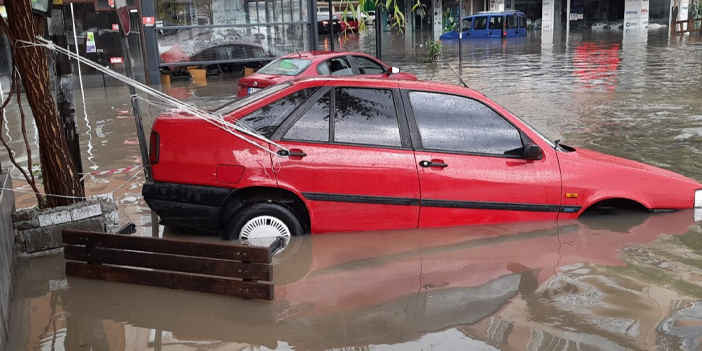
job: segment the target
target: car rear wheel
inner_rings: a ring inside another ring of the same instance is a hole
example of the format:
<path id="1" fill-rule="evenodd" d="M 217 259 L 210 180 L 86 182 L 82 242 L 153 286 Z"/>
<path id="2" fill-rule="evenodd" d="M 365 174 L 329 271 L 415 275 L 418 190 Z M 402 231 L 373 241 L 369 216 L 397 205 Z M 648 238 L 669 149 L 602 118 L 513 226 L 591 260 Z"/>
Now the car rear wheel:
<path id="1" fill-rule="evenodd" d="M 278 237 L 284 237 L 286 241 L 285 246 L 289 241 L 291 236 L 301 235 L 303 232 L 300 222 L 292 211 L 286 207 L 275 203 L 267 203 L 257 203 L 246 207 L 238 211 L 230 220 L 223 234 L 223 239 L 227 240 L 236 239 L 241 239 L 242 243 L 260 246 L 265 246 L 271 243 Z"/>

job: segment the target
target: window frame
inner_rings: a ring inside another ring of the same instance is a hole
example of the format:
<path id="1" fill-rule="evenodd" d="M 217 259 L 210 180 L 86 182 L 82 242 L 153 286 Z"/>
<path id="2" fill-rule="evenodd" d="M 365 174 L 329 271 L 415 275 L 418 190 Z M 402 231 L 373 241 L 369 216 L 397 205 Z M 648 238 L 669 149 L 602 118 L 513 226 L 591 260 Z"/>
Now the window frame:
<path id="1" fill-rule="evenodd" d="M 272 135 L 271 140 L 276 141 L 315 144 L 323 144 L 331 146 L 354 146 L 368 148 L 398 150 L 412 150 L 412 140 L 410 134 L 410 128 L 406 116 L 406 112 L 400 91 L 396 88 L 374 87 L 367 87 L 347 85 L 339 85 L 337 86 L 324 86 L 314 93 L 290 115 L 278 128 Z M 391 92 L 395 106 L 396 116 L 400 133 L 401 146 L 374 145 L 342 142 L 337 142 L 334 138 L 335 118 L 336 90 L 344 88 L 357 89 L 379 89 L 392 91 Z M 329 122 L 329 136 L 328 141 L 323 142 L 315 141 L 281 139 L 295 123 L 327 92 L 331 92 L 331 98 Z"/>
<path id="2" fill-rule="evenodd" d="M 497 115 L 502 118 L 513 127 L 515 128 L 519 135 L 523 147 L 528 143 L 536 144 L 517 126 L 511 120 L 488 105 L 478 99 L 459 94 L 452 93 L 413 89 L 402 89 L 400 93 L 405 106 L 405 111 L 409 125 L 412 144 L 414 150 L 419 151 L 459 155 L 474 156 L 491 157 L 511 159 L 525 159 L 524 156 L 515 155 L 495 154 L 474 152 L 436 149 L 424 148 L 416 119 L 409 95 L 413 92 L 417 92 L 435 94 L 440 94 L 454 96 L 474 101 L 483 105 L 492 111 Z"/>

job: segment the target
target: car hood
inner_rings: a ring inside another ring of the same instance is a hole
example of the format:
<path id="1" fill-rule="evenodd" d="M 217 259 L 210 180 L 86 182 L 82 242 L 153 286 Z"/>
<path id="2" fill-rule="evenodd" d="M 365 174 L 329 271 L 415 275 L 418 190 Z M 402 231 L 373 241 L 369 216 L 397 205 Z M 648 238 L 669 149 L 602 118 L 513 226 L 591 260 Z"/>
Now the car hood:
<path id="1" fill-rule="evenodd" d="M 645 172 L 691 183 L 696 185 L 700 185 L 700 183 L 690 178 L 684 176 L 664 169 L 639 162 L 626 159 L 590 150 L 578 148 L 573 152 L 559 153 L 559 160 L 568 161 L 584 162 L 602 166 L 607 166 L 624 167 L 630 169 L 639 170 Z"/>

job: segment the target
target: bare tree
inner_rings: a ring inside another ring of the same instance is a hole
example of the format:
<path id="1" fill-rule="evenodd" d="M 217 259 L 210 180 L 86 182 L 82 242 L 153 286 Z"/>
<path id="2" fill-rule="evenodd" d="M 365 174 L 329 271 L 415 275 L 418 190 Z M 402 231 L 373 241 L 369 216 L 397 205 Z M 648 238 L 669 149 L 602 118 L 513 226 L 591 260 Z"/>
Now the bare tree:
<path id="1" fill-rule="evenodd" d="M 33 15 L 30 0 L 5 0 L 8 19 L 7 23 L 0 16 L 0 27 L 10 40 L 11 44 L 13 70 L 20 75 L 15 80 L 20 79 L 35 120 L 39 135 L 39 153 L 45 192 L 48 196 L 44 199 L 38 194 L 39 207 L 52 207 L 66 205 L 81 201 L 85 195 L 80 183 L 80 178 L 70 154 L 57 109 L 51 93 L 47 55 L 46 50 L 39 46 L 33 46 L 25 43 L 34 43 L 36 36 L 44 34 L 44 18 Z M 25 173 L 25 177 L 36 190 L 36 185 L 29 181 L 34 179 Z M 19 94 L 19 85 L 13 82 L 14 92 Z"/>

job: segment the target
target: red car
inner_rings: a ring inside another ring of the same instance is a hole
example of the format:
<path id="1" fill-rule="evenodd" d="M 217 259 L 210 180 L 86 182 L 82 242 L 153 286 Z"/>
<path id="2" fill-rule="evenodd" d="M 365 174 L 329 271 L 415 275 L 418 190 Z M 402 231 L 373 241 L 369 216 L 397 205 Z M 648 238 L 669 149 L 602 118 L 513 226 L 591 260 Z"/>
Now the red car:
<path id="1" fill-rule="evenodd" d="M 672 172 L 644 164 L 552 142 L 505 109 L 478 92 L 453 85 L 423 81 L 350 78 L 302 79 L 277 85 L 229 104 L 216 112 L 264 136 L 281 147 L 260 139 L 255 146 L 207 121 L 180 112 L 157 117 L 151 136 L 152 180 L 143 185 L 144 199 L 167 226 L 222 234 L 225 239 L 336 232 L 438 227 L 507 222 L 574 219 L 585 213 L 634 209 L 656 212 L 702 207 L 702 184 Z"/>
<path id="2" fill-rule="evenodd" d="M 357 31 L 359 28 L 359 20 L 356 18 L 350 13 L 348 13 L 345 17 L 343 13 L 334 14 L 340 18 L 341 18 L 340 22 L 342 27 L 342 31 Z"/>
<path id="3" fill-rule="evenodd" d="M 237 88 L 237 96 L 242 97 L 266 87 L 282 82 L 292 80 L 299 77 L 334 76 L 346 76 L 359 75 L 369 78 L 381 78 L 418 80 L 413 74 L 401 72 L 399 68 L 389 66 L 371 56 L 359 52 L 310 51 L 290 54 L 273 61 L 254 74 L 240 79 Z"/>

